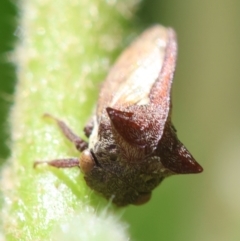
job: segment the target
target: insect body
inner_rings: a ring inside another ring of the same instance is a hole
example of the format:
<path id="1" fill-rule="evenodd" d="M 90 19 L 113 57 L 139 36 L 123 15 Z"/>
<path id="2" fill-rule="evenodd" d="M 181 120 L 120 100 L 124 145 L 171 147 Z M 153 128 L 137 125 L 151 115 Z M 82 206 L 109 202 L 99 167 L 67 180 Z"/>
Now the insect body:
<path id="1" fill-rule="evenodd" d="M 177 47 L 175 32 L 171 29 L 156 25 L 146 30 L 122 53 L 111 70 L 101 90 L 95 116 L 85 129 L 85 133 L 89 138 L 89 143 L 87 143 L 73 133 L 64 122 L 55 119 L 67 138 L 74 143 L 78 150 L 82 152 L 80 158 L 58 159 L 48 162 L 49 166 L 66 167 L 79 166 L 83 173 L 88 186 L 112 201 L 119 206 L 124 206 L 130 204 L 143 204 L 150 199 L 152 190 L 166 177 L 175 174 L 200 173 L 202 169 L 182 143 L 177 138 L 176 131 L 171 122 L 171 86 L 176 63 Z"/>

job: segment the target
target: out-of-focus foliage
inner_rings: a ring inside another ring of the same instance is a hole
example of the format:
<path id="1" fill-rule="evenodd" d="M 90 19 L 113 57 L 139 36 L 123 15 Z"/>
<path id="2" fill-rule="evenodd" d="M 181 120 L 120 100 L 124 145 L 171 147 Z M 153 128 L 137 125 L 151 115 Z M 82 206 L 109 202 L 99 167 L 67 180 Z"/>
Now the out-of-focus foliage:
<path id="1" fill-rule="evenodd" d="M 144 2 L 138 17 L 147 24 L 158 22 L 174 28 L 178 34 L 179 51 L 177 69 L 173 86 L 173 122 L 178 132 L 179 139 L 186 145 L 196 159 L 204 168 L 204 172 L 198 175 L 176 176 L 165 180 L 155 192 L 150 203 L 142 207 L 130 207 L 126 212 L 126 217 L 132 225 L 131 229 L 137 241 L 153 241 L 160 240 L 185 241 L 240 240 L 240 147 L 240 76 L 239 72 L 240 58 L 240 23 L 239 19 L 240 1 L 234 0 L 172 1 L 165 1 L 153 0 Z"/>
<path id="2" fill-rule="evenodd" d="M 4 161 L 9 153 L 8 145 L 9 129 L 6 120 L 13 98 L 12 96 L 14 88 L 15 78 L 15 72 L 14 65 L 9 62 L 10 55 L 14 45 L 15 38 L 14 33 L 17 29 L 16 22 L 16 17 L 17 11 L 16 6 L 14 6 L 12 1 L 2 0 L 4 1 L 0 1 L 0 166 Z"/>

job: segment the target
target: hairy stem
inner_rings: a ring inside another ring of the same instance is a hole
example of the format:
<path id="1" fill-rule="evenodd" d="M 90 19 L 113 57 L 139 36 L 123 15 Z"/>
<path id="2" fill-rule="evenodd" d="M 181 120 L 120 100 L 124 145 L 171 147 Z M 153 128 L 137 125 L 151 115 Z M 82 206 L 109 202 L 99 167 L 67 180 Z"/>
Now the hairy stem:
<path id="1" fill-rule="evenodd" d="M 124 224 L 118 220 L 119 213 L 111 207 L 111 203 L 104 200 L 87 187 L 84 181 L 83 176 L 78 168 L 61 170 L 46 166 L 42 166 L 34 169 L 32 164 L 37 160 L 49 160 L 64 157 L 75 157 L 80 155 L 74 148 L 62 135 L 54 123 L 42 117 L 44 113 L 49 113 L 65 121 L 77 133 L 83 137 L 83 128 L 93 110 L 94 103 L 96 102 L 100 83 L 104 78 L 116 54 L 126 43 L 125 38 L 129 33 L 129 24 L 132 19 L 137 0 L 117 0 L 113 1 L 93 0 L 50 1 L 40 0 L 22 0 L 19 5 L 21 12 L 18 31 L 19 41 L 14 56 L 14 60 L 18 68 L 18 83 L 16 88 L 15 103 L 12 109 L 10 120 L 12 139 L 11 147 L 12 155 L 2 172 L 1 191 L 3 200 L 1 216 L 2 224 L 2 235 L 7 240 L 124 240 L 128 240 Z"/>

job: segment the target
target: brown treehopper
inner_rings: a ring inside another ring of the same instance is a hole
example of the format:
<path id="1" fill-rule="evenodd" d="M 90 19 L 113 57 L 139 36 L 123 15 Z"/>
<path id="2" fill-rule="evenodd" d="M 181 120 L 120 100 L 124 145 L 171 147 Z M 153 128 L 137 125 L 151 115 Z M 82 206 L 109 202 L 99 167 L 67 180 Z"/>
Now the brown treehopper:
<path id="1" fill-rule="evenodd" d="M 87 185 L 120 207 L 130 204 L 140 205 L 145 203 L 150 199 L 152 190 L 159 185 L 165 177 L 175 174 L 199 173 L 203 170 L 182 143 L 177 138 L 176 131 L 171 122 L 171 86 L 175 68 L 177 53 L 177 44 L 174 30 L 157 25 L 143 32 L 120 56 L 110 71 L 102 87 L 99 98 L 95 115 L 92 120 L 84 129 L 86 135 L 89 139 L 89 144 L 73 133 L 65 123 L 51 116 L 57 122 L 63 133 L 76 147 L 81 153 L 80 158 L 58 159 L 46 162 L 50 165 L 60 168 L 79 166 L 84 175 Z M 35 162 L 35 165 L 43 162 Z"/>

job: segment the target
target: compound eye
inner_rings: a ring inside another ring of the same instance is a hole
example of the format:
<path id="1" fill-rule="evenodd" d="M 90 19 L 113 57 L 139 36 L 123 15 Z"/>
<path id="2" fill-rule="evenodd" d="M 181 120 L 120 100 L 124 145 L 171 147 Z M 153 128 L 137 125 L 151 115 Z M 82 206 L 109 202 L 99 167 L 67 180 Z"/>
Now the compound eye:
<path id="1" fill-rule="evenodd" d="M 86 150 L 84 150 L 81 155 L 79 161 L 80 168 L 83 172 L 87 174 L 87 173 L 91 172 L 91 171 L 95 165 L 95 162 L 93 157 L 90 151 Z"/>

